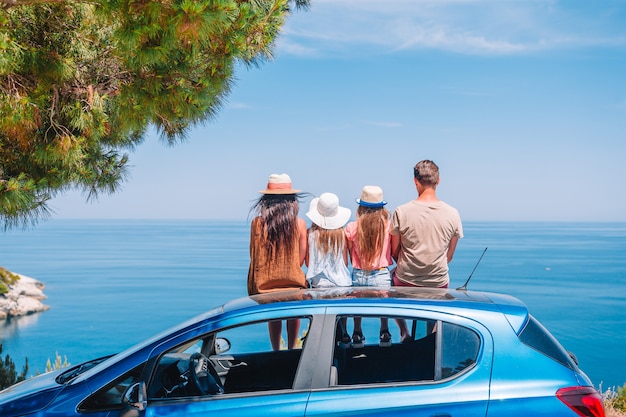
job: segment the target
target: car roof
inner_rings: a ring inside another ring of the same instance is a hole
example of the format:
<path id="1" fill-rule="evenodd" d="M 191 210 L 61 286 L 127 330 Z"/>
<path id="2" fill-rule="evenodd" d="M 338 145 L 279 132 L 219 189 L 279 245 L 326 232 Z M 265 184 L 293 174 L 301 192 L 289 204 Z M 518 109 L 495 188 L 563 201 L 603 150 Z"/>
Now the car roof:
<path id="1" fill-rule="evenodd" d="M 222 312 L 230 313 L 249 308 L 269 308 L 273 305 L 282 307 L 284 303 L 301 305 L 327 305 L 372 304 L 393 306 L 412 305 L 429 306 L 434 309 L 441 308 L 451 309 L 460 308 L 490 312 L 495 312 L 504 314 L 517 334 L 527 321 L 528 313 L 527 306 L 520 300 L 510 295 L 480 291 L 456 290 L 452 289 L 417 287 L 333 287 L 331 288 L 313 288 L 309 289 L 277 291 L 245 297 L 228 302 L 222 306 Z"/>

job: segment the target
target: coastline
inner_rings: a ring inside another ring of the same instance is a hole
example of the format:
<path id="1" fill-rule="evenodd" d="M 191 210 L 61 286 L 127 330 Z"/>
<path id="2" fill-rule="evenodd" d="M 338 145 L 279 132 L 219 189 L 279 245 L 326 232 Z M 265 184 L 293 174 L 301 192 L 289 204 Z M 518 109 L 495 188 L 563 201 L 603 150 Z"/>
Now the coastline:
<path id="1" fill-rule="evenodd" d="M 47 298 L 43 291 L 45 285 L 41 282 L 35 279 L 21 274 L 9 272 L 20 277 L 14 284 L 6 284 L 8 288 L 8 292 L 0 295 L 0 321 L 6 320 L 12 317 L 17 317 L 24 316 L 48 310 L 50 307 L 41 302 Z"/>

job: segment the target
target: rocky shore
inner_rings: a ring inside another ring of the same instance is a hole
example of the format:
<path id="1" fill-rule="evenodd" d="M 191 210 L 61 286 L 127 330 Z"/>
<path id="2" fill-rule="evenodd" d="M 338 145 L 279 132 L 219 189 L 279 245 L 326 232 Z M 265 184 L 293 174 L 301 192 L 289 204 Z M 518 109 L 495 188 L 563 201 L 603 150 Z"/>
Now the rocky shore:
<path id="1" fill-rule="evenodd" d="M 44 284 L 32 278 L 20 274 L 16 274 L 20 278 L 13 284 L 8 286 L 9 292 L 0 295 L 0 320 L 5 320 L 11 317 L 23 316 L 43 311 L 48 310 L 49 306 L 43 304 L 42 302 L 46 297 L 43 292 Z"/>

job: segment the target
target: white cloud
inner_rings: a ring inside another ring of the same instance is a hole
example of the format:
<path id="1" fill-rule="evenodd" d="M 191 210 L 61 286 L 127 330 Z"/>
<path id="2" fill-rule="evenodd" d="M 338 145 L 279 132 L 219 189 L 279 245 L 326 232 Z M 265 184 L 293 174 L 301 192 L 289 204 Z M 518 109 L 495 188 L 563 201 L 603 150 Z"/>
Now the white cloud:
<path id="1" fill-rule="evenodd" d="M 590 4 L 575 2 L 556 2 L 552 0 L 387 0 L 312 0 L 311 10 L 307 12 L 296 12 L 288 19 L 280 46 L 281 52 L 302 55 L 349 54 L 362 47 L 375 50 L 379 53 L 410 49 L 434 49 L 470 54 L 514 54 L 555 49 L 591 46 L 615 47 L 622 48 L 626 46 L 626 31 L 622 23 L 626 10 L 619 2 L 594 3 Z"/>
<path id="2" fill-rule="evenodd" d="M 240 102 L 234 102 L 232 103 L 228 103 L 227 108 L 235 110 L 248 109 L 252 108 L 251 107 L 249 104 Z"/>
<path id="3" fill-rule="evenodd" d="M 394 122 L 374 121 L 364 121 L 365 124 L 372 126 L 387 128 L 396 128 L 403 127 L 403 124 L 398 122 Z"/>
<path id="4" fill-rule="evenodd" d="M 291 37 L 284 36 L 278 39 L 278 54 L 283 53 L 291 55 L 302 56 L 314 56 L 321 55 L 320 51 L 315 48 L 308 47 L 300 43 L 294 41 Z"/>

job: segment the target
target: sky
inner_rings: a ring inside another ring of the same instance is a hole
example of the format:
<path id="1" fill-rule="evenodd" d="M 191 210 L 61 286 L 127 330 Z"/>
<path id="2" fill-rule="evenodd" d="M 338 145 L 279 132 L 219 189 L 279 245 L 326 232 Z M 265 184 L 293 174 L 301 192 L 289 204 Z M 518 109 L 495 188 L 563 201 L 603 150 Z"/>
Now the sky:
<path id="1" fill-rule="evenodd" d="M 389 211 L 417 196 L 413 180 L 413 165 L 426 158 L 438 164 L 442 176 L 437 196 L 458 209 L 464 221 L 626 221 L 626 0 L 311 0 L 310 11 L 295 11 L 288 19 L 274 51 L 274 59 L 257 67 L 238 67 L 232 90 L 216 118 L 192 129 L 184 143 L 168 147 L 153 133 L 130 156 L 131 176 L 118 193 L 87 203 L 80 192 L 68 192 L 50 201 L 53 218 L 185 219 L 248 220 L 249 211 L 272 173 L 287 173 L 296 188 L 311 194 L 302 201 L 301 214 L 307 211 L 309 198 L 330 191 L 338 195 L 341 205 L 354 210 L 363 185 L 382 186 Z"/>

